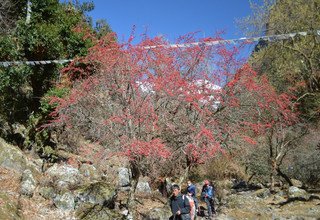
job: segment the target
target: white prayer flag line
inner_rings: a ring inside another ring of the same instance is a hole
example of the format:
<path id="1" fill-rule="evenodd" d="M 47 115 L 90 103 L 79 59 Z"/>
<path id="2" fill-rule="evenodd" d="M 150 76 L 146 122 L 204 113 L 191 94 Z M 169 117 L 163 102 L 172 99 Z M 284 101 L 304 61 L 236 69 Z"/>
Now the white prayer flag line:
<path id="1" fill-rule="evenodd" d="M 202 42 L 198 42 L 182 44 L 159 45 L 148 46 L 144 46 L 143 49 L 168 48 L 184 48 L 194 46 L 211 46 L 221 44 L 235 44 L 242 41 L 253 42 L 257 42 L 261 40 L 272 41 L 289 39 L 294 37 L 298 35 L 305 36 L 306 36 L 313 33 L 320 36 L 320 30 L 315 30 L 317 31 L 300 32 L 284 34 L 274 35 L 263 36 L 248 38 L 244 37 L 236 39 L 220 40 L 215 40 Z"/>
<path id="2" fill-rule="evenodd" d="M 32 61 L 4 61 L 0 62 L 0 66 L 7 67 L 15 65 L 32 65 L 30 66 L 39 65 L 51 64 L 53 63 L 58 64 L 62 64 L 67 63 L 72 61 L 72 59 L 65 59 L 61 60 L 50 60 Z"/>
<path id="3" fill-rule="evenodd" d="M 151 50 L 151 49 L 162 48 L 184 48 L 198 46 L 212 46 L 220 44 L 235 44 L 242 41 L 251 42 L 258 42 L 262 40 L 268 41 L 272 42 L 272 41 L 289 39 L 294 37 L 298 35 L 302 36 L 306 36 L 309 34 L 314 34 L 320 36 L 320 30 L 316 30 L 314 31 L 300 32 L 284 34 L 253 37 L 250 38 L 244 37 L 236 39 L 222 40 L 217 40 L 198 42 L 180 44 L 158 45 L 146 46 L 142 47 L 142 49 Z M 57 64 L 62 64 L 67 63 L 73 61 L 73 59 L 64 59 L 60 60 L 53 60 L 31 61 L 0 61 L 0 66 L 7 67 L 15 65 L 42 65 L 54 63 Z"/>

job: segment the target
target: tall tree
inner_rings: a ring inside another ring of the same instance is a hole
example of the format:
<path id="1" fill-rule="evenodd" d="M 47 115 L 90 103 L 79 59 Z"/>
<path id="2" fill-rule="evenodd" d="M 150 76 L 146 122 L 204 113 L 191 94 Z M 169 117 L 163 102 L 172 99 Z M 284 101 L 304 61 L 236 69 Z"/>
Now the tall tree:
<path id="1" fill-rule="evenodd" d="M 276 89 L 278 93 L 284 92 L 293 95 L 295 104 L 299 103 L 298 107 L 301 111 L 300 118 L 310 122 L 318 122 L 320 114 L 320 59 L 319 29 L 320 25 L 320 0 L 299 0 L 295 1 L 285 0 L 265 0 L 262 5 L 253 4 L 253 15 L 247 17 L 242 20 L 242 27 L 250 27 L 248 32 L 244 29 L 247 34 L 267 34 L 265 35 L 296 33 L 297 32 L 306 32 L 306 35 L 295 35 L 289 39 L 265 42 L 258 43 L 250 59 L 250 62 L 261 76 L 268 76 L 272 84 Z M 270 129 L 267 135 L 269 150 L 269 161 L 272 168 L 271 177 L 272 183 L 276 174 L 280 175 L 286 179 L 290 185 L 290 180 L 281 169 L 281 165 L 291 148 L 296 145 L 300 144 L 299 141 L 306 132 L 305 125 L 303 130 L 301 127 L 284 127 L 276 125 Z"/>
<path id="2" fill-rule="evenodd" d="M 3 34 L 11 31 L 16 27 L 16 23 L 18 19 L 22 17 L 27 14 L 26 13 L 27 0 L 21 0 L 23 1 L 15 0 L 2 0 L 0 3 L 0 34 Z"/>
<path id="3" fill-rule="evenodd" d="M 118 154 L 128 157 L 134 176 L 132 193 L 134 192 L 137 180 L 141 174 L 149 175 L 154 172 L 161 172 L 165 175 L 174 175 L 187 173 L 190 168 L 211 159 L 219 152 L 226 153 L 228 141 L 240 138 L 251 144 L 255 144 L 254 138 L 264 133 L 276 123 L 284 126 L 294 122 L 295 114 L 291 110 L 291 102 L 286 94 L 278 95 L 265 77 L 261 80 L 249 65 L 243 65 L 235 60 L 235 55 L 237 48 L 221 45 L 214 47 L 204 47 L 198 46 L 182 48 L 171 48 L 165 40 L 159 37 L 154 39 L 147 39 L 135 46 L 128 44 L 122 45 L 108 39 L 102 39 L 99 44 L 93 47 L 85 58 L 86 62 L 94 64 L 88 69 L 81 69 L 83 78 L 77 80 L 68 96 L 63 98 L 53 97 L 52 102 L 59 104 L 54 112 L 55 119 L 50 126 L 63 128 L 64 134 L 83 136 L 91 141 L 100 143 L 111 155 Z M 79 70 L 76 62 L 65 68 L 65 73 L 73 78 L 74 73 L 78 74 Z M 223 81 L 227 76 L 232 79 L 229 83 L 222 88 L 215 86 Z M 182 38 L 184 43 L 189 43 L 191 38 Z M 144 45 L 150 45 L 157 48 L 147 49 Z M 208 70 L 208 65 L 216 68 Z M 287 120 L 277 120 L 283 117 Z"/>
<path id="4" fill-rule="evenodd" d="M 260 73 L 268 75 L 273 84 L 280 91 L 287 91 L 291 90 L 297 97 L 297 101 L 301 102 L 300 108 L 305 118 L 310 119 L 318 119 L 320 112 L 320 63 L 319 59 L 320 53 L 319 35 L 320 19 L 319 11 L 320 9 L 320 0 L 299 0 L 295 1 L 285 0 L 278 1 L 264 1 L 263 5 L 259 7 L 255 5 L 255 16 L 248 17 L 243 20 L 243 24 L 251 24 L 252 33 L 281 34 L 300 32 L 308 32 L 308 36 L 295 36 L 290 39 L 274 42 L 270 42 L 262 44 L 258 44 L 256 52 L 252 54 L 251 62 Z"/>
<path id="5" fill-rule="evenodd" d="M 56 0 L 31 0 L 30 21 L 26 22 L 27 1 L 23 1 L 24 5 L 23 10 L 15 10 L 17 19 L 15 30 L 11 32 L 0 35 L 0 60 L 5 61 L 28 60 L 34 61 L 41 60 L 72 59 L 78 56 L 82 56 L 86 54 L 89 47 L 93 45 L 96 39 L 94 29 L 87 21 L 85 14 L 85 10 L 90 10 L 93 8 L 85 5 L 80 9 L 68 4 L 63 4 Z M 40 99 L 51 88 L 53 84 L 59 77 L 59 70 L 62 66 L 58 64 L 52 63 L 51 64 L 31 66 L 18 66 L 0 67 L 0 109 L 1 117 L 10 123 L 19 122 L 26 122 L 31 112 L 39 113 Z M 17 4 L 11 1 L 12 5 Z"/>

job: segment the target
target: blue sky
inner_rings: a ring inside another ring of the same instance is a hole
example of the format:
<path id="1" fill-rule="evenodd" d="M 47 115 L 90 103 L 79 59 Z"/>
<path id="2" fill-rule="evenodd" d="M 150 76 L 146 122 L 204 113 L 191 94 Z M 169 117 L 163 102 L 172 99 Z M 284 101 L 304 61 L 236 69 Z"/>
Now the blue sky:
<path id="1" fill-rule="evenodd" d="M 250 9 L 249 0 L 93 0 L 96 8 L 88 14 L 95 20 L 101 18 L 106 19 L 111 27 L 117 34 L 119 40 L 127 39 L 131 32 L 134 24 L 136 28 L 136 35 L 144 33 L 146 29 L 149 36 L 164 35 L 171 43 L 180 36 L 192 32 L 199 31 L 199 37 L 204 37 L 213 36 L 216 31 L 225 31 L 226 35 L 222 36 L 227 39 L 241 37 L 242 35 L 236 26 L 235 19 L 250 15 Z"/>

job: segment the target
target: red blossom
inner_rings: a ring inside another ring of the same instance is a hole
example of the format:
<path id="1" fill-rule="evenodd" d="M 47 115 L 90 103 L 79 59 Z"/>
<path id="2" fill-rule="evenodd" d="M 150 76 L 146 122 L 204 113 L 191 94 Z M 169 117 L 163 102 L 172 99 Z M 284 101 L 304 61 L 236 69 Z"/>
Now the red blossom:
<path id="1" fill-rule="evenodd" d="M 87 56 L 71 63 L 63 72 L 70 82 L 71 92 L 66 98 L 52 98 L 51 102 L 59 105 L 52 114 L 56 118 L 52 124 L 64 124 L 73 129 L 77 129 L 87 138 L 99 142 L 112 152 L 128 156 L 132 160 L 140 161 L 144 158 L 159 158 L 168 159 L 178 150 L 180 158 L 186 158 L 193 163 L 202 163 L 211 158 L 216 154 L 224 151 L 223 147 L 229 139 L 241 138 L 249 144 L 256 144 L 255 137 L 262 134 L 272 127 L 279 124 L 288 126 L 296 122 L 297 116 L 291 101 L 292 97 L 287 94 L 278 94 L 271 85 L 266 77 L 261 77 L 252 69 L 250 65 L 236 59 L 239 49 L 229 45 L 220 45 L 208 47 L 197 46 L 181 48 L 177 47 L 170 47 L 167 41 L 161 37 L 147 38 L 137 45 L 131 45 L 131 38 L 128 43 L 120 44 L 116 42 L 114 36 L 107 36 L 91 48 Z M 176 43 L 189 43 L 194 41 L 193 35 L 188 35 Z M 144 49 L 145 46 L 160 46 L 149 50 Z M 203 39 L 203 42 L 211 41 L 218 38 Z M 213 85 L 220 85 L 219 89 L 213 89 Z M 198 85 L 194 82 L 206 82 Z M 219 103 L 216 107 L 213 103 Z"/>

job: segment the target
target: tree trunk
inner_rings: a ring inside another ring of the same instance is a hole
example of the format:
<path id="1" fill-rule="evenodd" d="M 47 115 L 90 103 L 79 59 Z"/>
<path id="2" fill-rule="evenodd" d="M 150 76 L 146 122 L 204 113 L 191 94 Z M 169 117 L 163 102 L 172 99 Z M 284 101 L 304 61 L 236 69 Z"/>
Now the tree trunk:
<path id="1" fill-rule="evenodd" d="M 135 162 L 133 161 L 131 162 L 130 163 L 130 167 L 132 175 L 132 177 L 130 181 L 131 187 L 129 193 L 127 202 L 129 214 L 130 212 L 131 214 L 133 209 L 134 211 L 134 207 L 135 193 L 139 178 L 141 174 L 139 169 Z"/>
<path id="2" fill-rule="evenodd" d="M 186 180 L 188 177 L 191 166 L 189 164 L 185 170 L 184 174 L 179 178 L 179 183 L 178 183 L 181 188 L 181 184 L 186 181 Z"/>
<path id="3" fill-rule="evenodd" d="M 277 170 L 278 175 L 279 175 L 286 180 L 287 183 L 291 186 L 293 186 L 293 184 L 288 176 L 280 170 L 280 168 L 278 165 Z"/>
<path id="4" fill-rule="evenodd" d="M 277 176 L 277 165 L 274 159 L 271 159 L 271 167 L 270 182 L 270 190 L 271 192 L 274 191 L 275 179 L 276 174 Z"/>
<path id="5" fill-rule="evenodd" d="M 248 185 L 251 180 L 256 174 L 255 171 L 248 179 L 247 184 L 248 182 Z"/>

